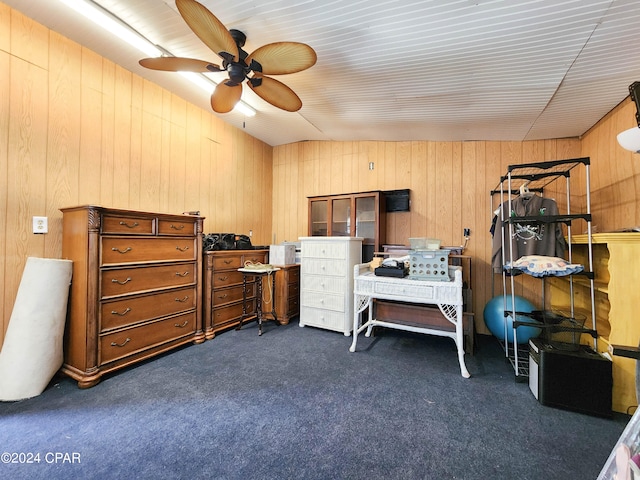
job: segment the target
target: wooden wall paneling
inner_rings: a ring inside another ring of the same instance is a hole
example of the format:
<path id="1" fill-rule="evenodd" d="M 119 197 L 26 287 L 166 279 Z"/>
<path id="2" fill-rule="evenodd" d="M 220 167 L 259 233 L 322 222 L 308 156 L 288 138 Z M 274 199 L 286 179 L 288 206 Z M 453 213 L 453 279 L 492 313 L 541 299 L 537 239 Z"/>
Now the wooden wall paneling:
<path id="1" fill-rule="evenodd" d="M 434 165 L 435 176 L 430 179 L 428 177 L 427 189 L 433 194 L 428 196 L 432 202 L 432 218 L 433 226 L 430 230 L 430 237 L 438 238 L 442 241 L 442 245 L 454 245 L 453 238 L 453 225 L 457 222 L 459 225 L 459 204 L 458 200 L 453 198 L 454 184 L 460 177 L 454 178 L 456 174 L 454 166 L 454 142 L 435 142 L 436 154 Z"/>
<path id="2" fill-rule="evenodd" d="M 140 77 L 132 76 L 131 81 L 131 91 L 130 98 L 131 102 L 130 113 L 130 122 L 131 128 L 130 137 L 130 155 L 128 159 L 128 208 L 135 209 L 141 210 L 140 203 L 140 196 L 142 169 L 141 163 L 145 141 L 143 129 L 144 82 Z M 167 199 L 169 189 L 165 187 L 164 189 Z M 168 179 L 164 186 L 168 185 Z"/>
<path id="3" fill-rule="evenodd" d="M 483 279 L 486 277 L 487 263 L 484 259 L 491 248 L 490 242 L 491 238 L 488 233 L 491 218 L 490 214 L 491 210 L 489 192 L 492 187 L 492 180 L 486 179 L 485 142 L 463 142 L 462 147 L 462 228 L 470 228 L 470 236 L 464 254 L 472 256 L 472 262 L 471 283 L 473 295 L 473 312 L 480 312 L 484 306 L 484 299 L 489 298 L 489 283 Z M 474 318 L 476 331 L 480 333 L 488 333 L 479 313 Z"/>
<path id="4" fill-rule="evenodd" d="M 12 55 L 22 59 L 45 70 L 48 70 L 49 64 L 48 52 L 49 30 L 42 25 L 25 16 L 16 10 L 11 10 L 10 28 L 11 42 L 10 46 Z"/>
<path id="5" fill-rule="evenodd" d="M 185 204 L 185 195 L 184 188 L 186 176 L 186 153 L 187 123 L 186 119 L 187 115 L 187 102 L 172 94 L 171 122 L 172 124 L 171 132 L 170 161 L 170 171 L 169 181 L 166 187 L 169 188 L 169 197 L 168 208 L 170 212 L 175 211 L 176 206 Z"/>
<path id="6" fill-rule="evenodd" d="M 371 141 L 367 142 L 366 149 L 367 152 L 366 157 L 354 163 L 357 169 L 358 176 L 354 178 L 359 178 L 360 180 L 358 187 L 356 191 L 369 191 L 378 189 L 384 178 L 380 173 L 384 167 L 382 159 L 384 150 L 380 151 L 383 149 L 384 142 Z M 370 162 L 373 162 L 373 170 L 368 169 Z"/>
<path id="7" fill-rule="evenodd" d="M 4 192 L 8 192 L 8 154 L 10 120 L 10 72 L 10 55 L 4 51 L 0 51 L 0 192 Z M 0 195 L 0 277 L 4 279 L 0 284 L 0 333 L 0 343 L 8 326 L 13 304 L 12 299 L 15 293 L 8 287 L 13 284 L 6 282 L 11 276 L 6 260 L 9 254 L 6 240 L 8 208 L 8 199 L 6 193 Z M 8 25 L 9 10 L 4 8 L 0 5 L 0 47 L 8 42 L 3 41 L 3 28 Z"/>
<path id="8" fill-rule="evenodd" d="M 161 121 L 160 132 L 160 157 L 156 159 L 159 178 L 158 212 L 169 212 L 169 192 L 167 187 L 171 173 L 171 142 L 172 138 L 171 134 L 172 126 L 171 116 L 172 100 L 173 95 L 169 92 L 162 89 L 162 93 L 160 98 L 155 97 L 160 102 L 159 115 Z M 140 144 L 139 147 L 142 148 L 143 136 L 135 140 Z M 133 76 L 133 81 L 137 80 L 137 77 Z"/>
<path id="9" fill-rule="evenodd" d="M 299 227 L 295 241 L 301 236 L 307 236 L 309 233 L 309 226 L 308 201 L 307 196 L 315 194 L 317 190 L 316 184 L 318 176 L 315 173 L 317 169 L 316 152 L 318 148 L 318 142 L 306 142 L 302 144 L 302 150 L 298 153 L 302 156 L 297 160 L 303 162 L 303 168 L 301 182 L 296 188 L 300 188 L 299 199 L 303 206 L 301 207 L 299 217 Z M 278 148 L 275 148 L 274 152 L 277 156 Z"/>
<path id="10" fill-rule="evenodd" d="M 201 163 L 199 175 L 197 179 L 199 190 L 199 197 L 195 208 L 189 208 L 189 210 L 198 210 L 202 212 L 210 210 L 211 186 L 210 180 L 211 170 L 211 156 L 213 145 L 210 138 L 211 123 L 212 115 L 201 111 L 200 151 L 200 161 Z"/>
<path id="11" fill-rule="evenodd" d="M 346 192 L 350 191 L 351 186 L 348 182 L 353 180 L 352 176 L 348 175 L 349 179 L 345 179 L 345 164 L 343 154 L 344 142 L 330 142 L 328 151 L 324 151 L 327 156 L 323 161 L 326 161 L 328 166 L 329 182 L 324 185 L 329 185 L 329 191 L 327 194 Z M 349 167 L 346 171 L 350 171 Z"/>
<path id="12" fill-rule="evenodd" d="M 202 130 L 203 126 L 201 117 L 203 110 L 187 102 L 186 136 L 185 173 L 184 178 L 184 184 L 180 187 L 185 193 L 185 198 L 182 205 L 175 205 L 173 209 L 170 213 L 181 213 L 187 211 L 192 211 L 199 210 L 200 206 L 200 180 L 202 177 L 203 164 L 202 157 L 202 143 L 203 139 Z M 157 182 L 155 187 L 158 188 Z"/>
<path id="13" fill-rule="evenodd" d="M 5 230 L 6 239 L 6 266 L 5 287 L 7 294 L 6 298 L 12 303 L 18 288 L 27 256 L 44 257 L 44 235 L 33 235 L 32 230 L 32 216 L 46 214 L 46 173 L 45 162 L 47 149 L 48 91 L 48 76 L 42 68 L 13 56 L 10 61 L 10 81 L 9 116 L 10 120 L 7 150 L 7 187 L 6 224 L 12 227 Z"/>
<path id="14" fill-rule="evenodd" d="M 501 199 L 499 194 L 490 195 L 491 209 L 486 214 L 486 224 L 481 234 L 487 235 L 487 247 L 484 251 L 486 261 L 481 270 L 484 275 L 485 283 L 490 286 L 490 294 L 486 297 L 489 299 L 497 295 L 501 295 L 503 291 L 500 275 L 494 274 L 491 262 L 492 254 L 492 238 L 489 231 L 493 216 L 500 204 Z M 485 169 L 488 188 L 484 195 L 489 195 L 491 191 L 498 190 L 499 186 L 500 178 L 504 173 L 502 165 L 501 152 L 501 146 L 500 142 L 490 141 L 484 142 L 485 154 Z"/>
<path id="15" fill-rule="evenodd" d="M 113 202 L 112 206 L 118 208 L 124 208 L 129 205 L 130 164 L 129 160 L 131 153 L 132 113 L 131 96 L 131 80 L 132 74 L 123 68 L 116 66 L 114 74 L 114 118 L 115 122 L 114 129 L 113 163 L 114 169 Z"/>
<path id="16" fill-rule="evenodd" d="M 211 121 L 209 127 L 208 137 L 210 149 L 209 151 L 208 194 L 208 203 L 201 208 L 201 215 L 206 217 L 204 221 L 203 233 L 214 233 L 214 226 L 217 220 L 218 214 L 216 187 L 216 181 L 218 178 L 218 172 L 219 152 L 220 146 L 218 138 L 219 134 L 217 120 L 215 117 L 210 117 Z"/>
<path id="17" fill-rule="evenodd" d="M 139 208 L 146 211 L 161 212 L 161 171 L 162 145 L 162 119 L 158 116 L 151 113 L 144 109 L 141 112 L 141 138 L 144 139 L 144 145 L 140 152 L 139 177 L 139 190 L 136 195 L 139 200 Z M 116 173 L 116 183 L 118 183 L 120 175 Z M 165 213 L 182 213 L 180 212 L 170 211 Z M 110 205 L 115 203 L 112 203 L 104 205 Z"/>
<path id="18" fill-rule="evenodd" d="M 417 237 L 426 236 L 427 228 L 427 204 L 426 187 L 428 178 L 427 175 L 427 158 L 428 142 L 411 142 L 411 165 L 410 188 L 413 194 L 412 204 L 411 207 L 413 212 L 411 222 L 410 237 Z"/>
<path id="19" fill-rule="evenodd" d="M 143 80 L 141 93 L 139 165 L 135 169 L 139 171 L 138 190 L 135 194 L 138 199 L 138 209 L 155 212 L 169 212 L 162 209 L 163 205 L 162 196 L 162 165 L 163 143 L 162 139 L 164 133 L 162 116 L 163 98 L 162 89 L 147 80 Z"/>
<path id="20" fill-rule="evenodd" d="M 7 5 L 0 3 L 0 52 L 10 52 L 11 46 L 11 19 L 12 11 Z"/>
<path id="21" fill-rule="evenodd" d="M 299 155 L 299 144 L 293 146 L 289 151 L 290 154 L 287 163 L 290 167 L 290 173 L 286 178 L 286 184 L 281 186 L 288 196 L 285 206 L 294 215 L 284 215 L 288 219 L 283 240 L 290 241 L 297 241 L 299 236 L 298 226 L 302 216 L 306 217 L 307 213 L 307 205 L 300 193 L 302 169 L 304 164 L 298 161 Z M 274 212 L 272 218 L 274 222 L 277 217 Z"/>
<path id="22" fill-rule="evenodd" d="M 81 109 L 79 92 L 81 71 L 80 56 L 81 51 L 78 45 L 53 32 L 50 37 L 49 60 L 50 69 L 48 77 L 49 102 L 47 125 L 46 186 L 46 209 L 45 214 L 48 218 L 49 234 L 45 235 L 45 256 L 49 258 L 57 258 L 62 249 L 62 214 L 59 207 L 77 204 L 79 173 L 79 151 L 80 115 Z"/>
<path id="23" fill-rule="evenodd" d="M 412 236 L 421 237 L 437 238 L 439 237 L 436 213 L 438 206 L 441 202 L 439 196 L 440 185 L 441 179 L 438 178 L 438 171 L 437 166 L 438 160 L 438 142 L 427 142 L 427 148 L 424 166 L 425 170 L 425 180 L 421 186 L 421 192 L 426 198 L 425 223 L 423 232 Z"/>
<path id="24" fill-rule="evenodd" d="M 113 62 L 104 59 L 102 63 L 102 114 L 101 125 L 102 129 L 101 158 L 100 162 L 101 168 L 100 178 L 101 184 L 101 201 L 103 205 L 114 205 L 114 183 L 115 179 L 114 164 L 114 136 L 115 122 L 114 113 L 115 109 L 114 80 L 114 76 L 115 70 Z"/>
<path id="25" fill-rule="evenodd" d="M 80 173 L 78 189 L 78 200 L 80 204 L 101 204 L 101 180 L 100 175 L 101 171 L 102 97 L 101 91 L 102 85 L 102 58 L 86 48 L 82 48 L 81 87 L 81 109 L 80 116 L 81 120 L 80 143 Z"/>

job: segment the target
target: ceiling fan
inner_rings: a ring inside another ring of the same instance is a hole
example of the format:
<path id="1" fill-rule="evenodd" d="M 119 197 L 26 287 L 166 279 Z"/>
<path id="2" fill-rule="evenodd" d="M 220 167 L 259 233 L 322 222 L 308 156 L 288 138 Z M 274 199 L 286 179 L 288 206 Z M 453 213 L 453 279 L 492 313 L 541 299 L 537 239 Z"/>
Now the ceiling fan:
<path id="1" fill-rule="evenodd" d="M 228 79 L 216 86 L 211 97 L 211 106 L 216 113 L 226 113 L 232 110 L 242 96 L 242 82 L 247 78 L 247 84 L 256 94 L 269 103 L 286 111 L 294 112 L 302 108 L 302 102 L 296 93 L 283 83 L 268 76 L 295 73 L 309 68 L 315 64 L 317 59 L 315 51 L 308 45 L 296 42 L 278 42 L 265 45 L 249 54 L 242 49 L 246 40 L 245 34 L 235 29 L 228 30 L 206 7 L 194 0 L 176 0 L 176 5 L 181 16 L 194 33 L 213 51 L 222 58 L 222 67 L 207 61 L 180 57 L 168 57 L 146 58 L 139 61 L 140 65 L 150 69 L 166 71 L 182 71 L 204 73 L 227 71 Z"/>

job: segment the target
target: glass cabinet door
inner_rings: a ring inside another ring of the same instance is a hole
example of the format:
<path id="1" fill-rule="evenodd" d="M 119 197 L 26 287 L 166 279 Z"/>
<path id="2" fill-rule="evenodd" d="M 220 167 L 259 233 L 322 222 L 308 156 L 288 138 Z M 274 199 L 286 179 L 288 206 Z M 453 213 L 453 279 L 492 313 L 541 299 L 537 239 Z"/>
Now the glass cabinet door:
<path id="1" fill-rule="evenodd" d="M 326 236 L 328 233 L 328 200 L 319 200 L 311 202 L 311 236 Z"/>
<path id="2" fill-rule="evenodd" d="M 370 244 L 375 242 L 376 218 L 376 198 L 373 196 L 368 196 L 366 197 L 356 197 L 355 200 L 356 218 L 355 235 L 357 237 L 364 237 L 364 244 Z"/>
<path id="3" fill-rule="evenodd" d="M 343 198 L 341 199 L 332 199 L 332 217 L 331 236 L 351 236 L 351 198 Z"/>

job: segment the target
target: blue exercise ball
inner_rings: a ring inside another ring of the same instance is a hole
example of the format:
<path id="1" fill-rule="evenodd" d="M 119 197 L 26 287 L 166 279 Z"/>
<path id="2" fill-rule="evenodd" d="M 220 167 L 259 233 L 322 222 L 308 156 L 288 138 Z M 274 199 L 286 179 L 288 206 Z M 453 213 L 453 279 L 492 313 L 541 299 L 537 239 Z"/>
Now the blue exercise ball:
<path id="1" fill-rule="evenodd" d="M 489 300 L 485 306 L 483 313 L 485 323 L 492 334 L 499 339 L 504 341 L 505 337 L 505 320 L 507 323 L 507 340 L 513 343 L 513 322 L 512 315 L 504 315 L 504 296 L 498 295 Z M 525 344 L 531 339 L 540 336 L 542 329 L 530 326 L 518 326 L 517 331 L 517 340 L 518 344 Z M 523 297 L 519 296 L 515 296 L 515 310 L 519 312 L 532 312 L 537 308 L 529 301 Z M 540 323 L 528 316 L 521 315 L 517 317 L 517 321 Z M 507 312 L 512 311 L 512 296 L 507 294 L 506 299 Z"/>

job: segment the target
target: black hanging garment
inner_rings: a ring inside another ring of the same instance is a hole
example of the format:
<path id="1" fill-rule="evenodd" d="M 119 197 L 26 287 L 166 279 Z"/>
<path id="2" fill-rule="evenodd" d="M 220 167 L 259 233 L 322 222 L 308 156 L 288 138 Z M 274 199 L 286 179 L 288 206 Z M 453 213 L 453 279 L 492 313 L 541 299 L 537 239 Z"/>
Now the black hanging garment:
<path id="1" fill-rule="evenodd" d="M 538 255 L 564 258 L 566 243 L 560 223 L 541 223 L 537 222 L 525 223 L 511 222 L 511 238 L 509 224 L 504 224 L 504 238 L 501 238 L 503 219 L 508 217 L 555 216 L 560 215 L 555 200 L 535 195 L 523 195 L 511 200 L 511 211 L 509 212 L 509 200 L 500 205 L 503 215 L 499 211 L 496 216 L 495 226 L 492 244 L 492 265 L 494 272 L 498 273 L 502 272 L 502 245 L 505 249 L 505 262 L 514 261 L 525 255 Z"/>

